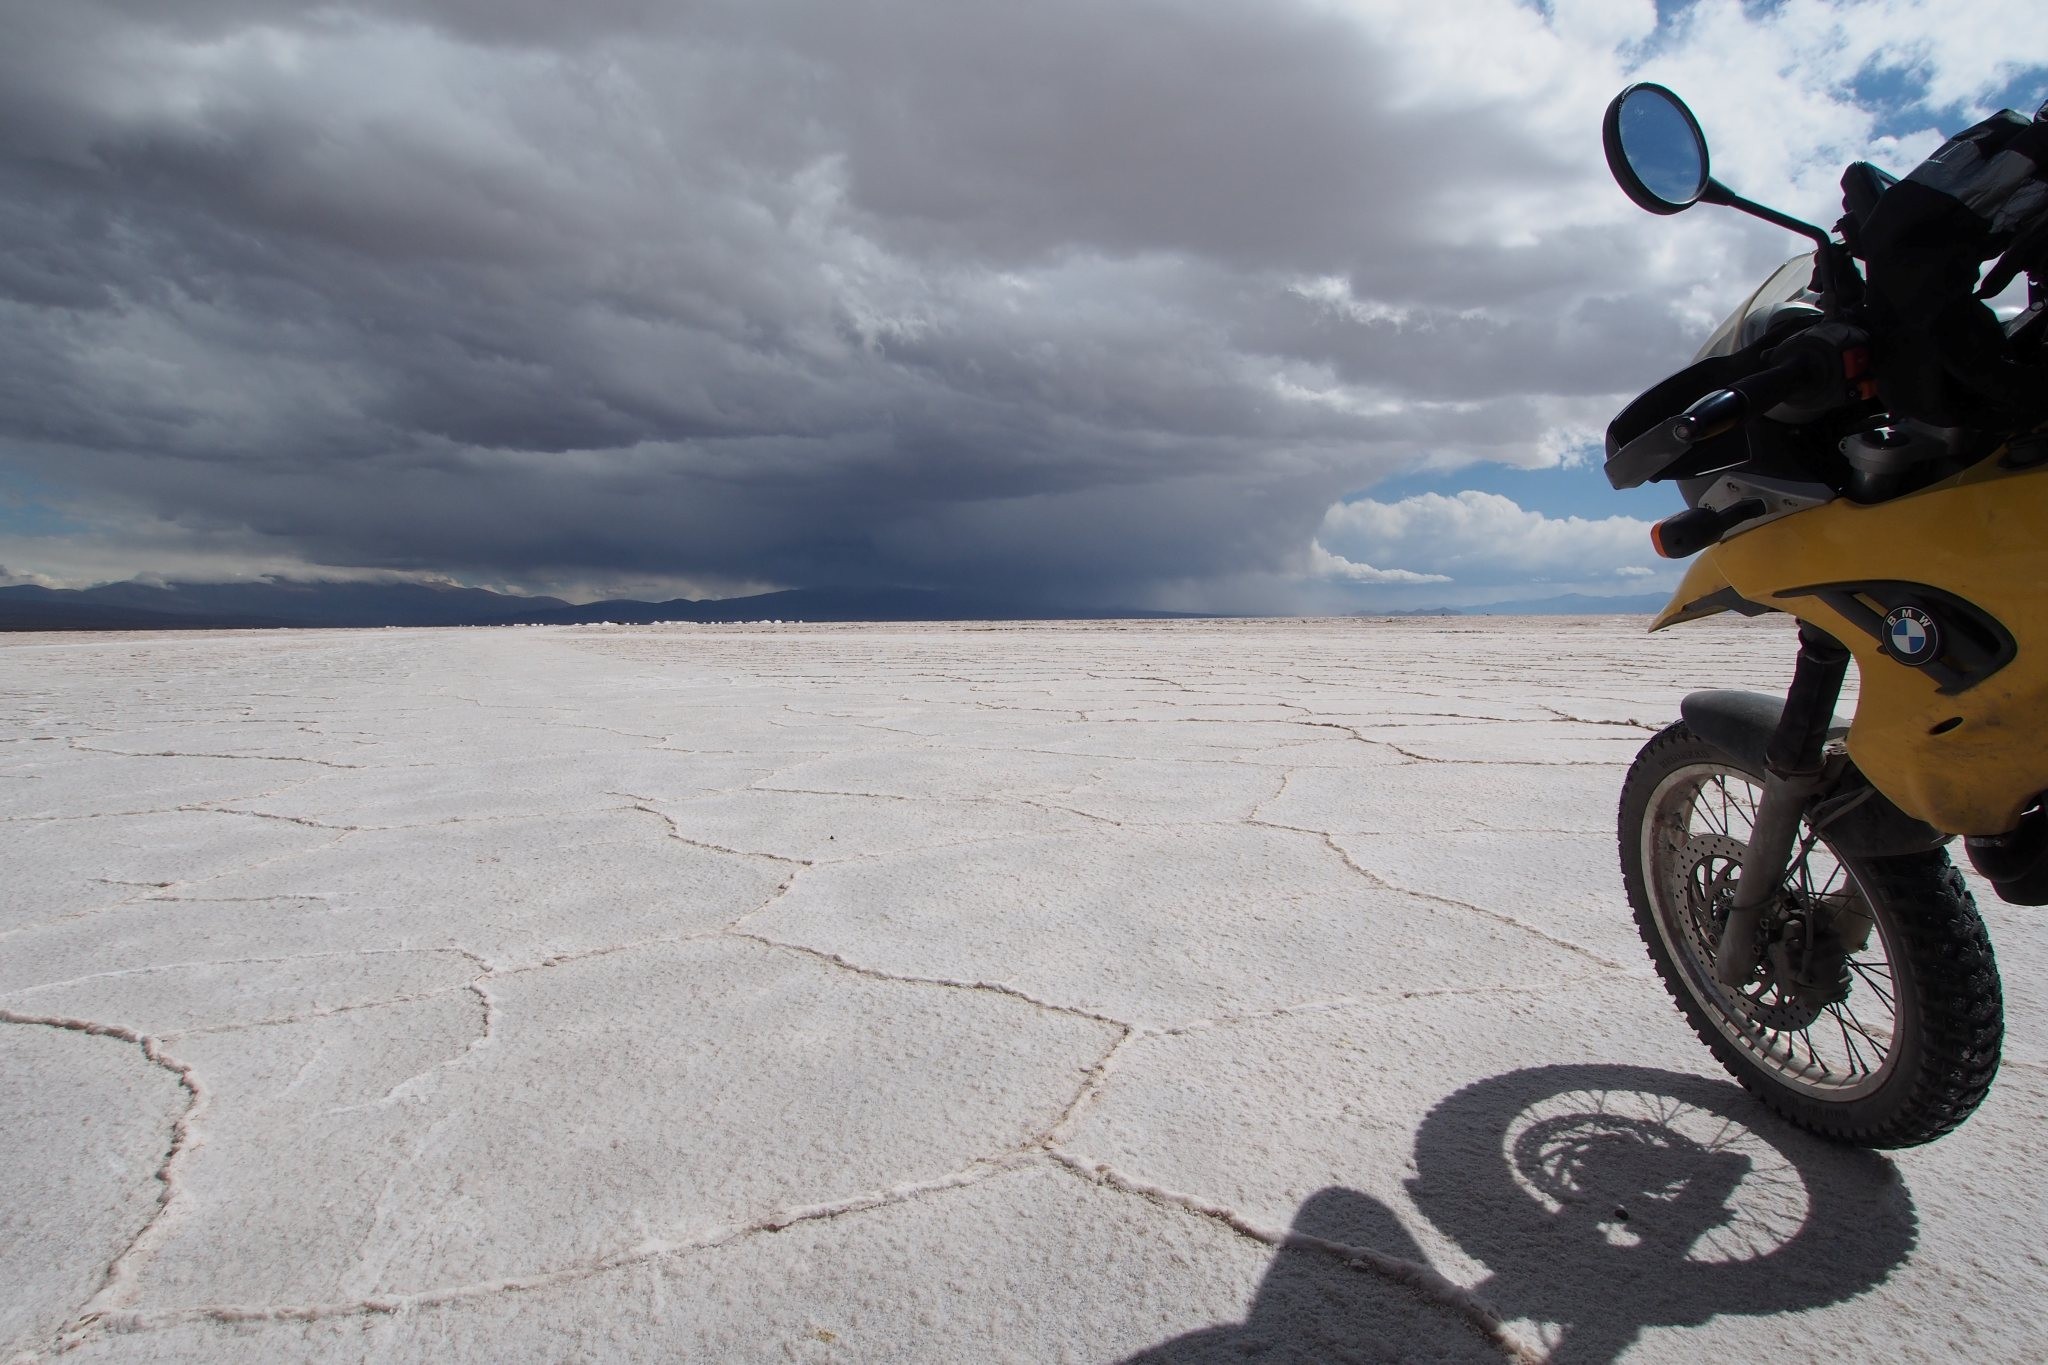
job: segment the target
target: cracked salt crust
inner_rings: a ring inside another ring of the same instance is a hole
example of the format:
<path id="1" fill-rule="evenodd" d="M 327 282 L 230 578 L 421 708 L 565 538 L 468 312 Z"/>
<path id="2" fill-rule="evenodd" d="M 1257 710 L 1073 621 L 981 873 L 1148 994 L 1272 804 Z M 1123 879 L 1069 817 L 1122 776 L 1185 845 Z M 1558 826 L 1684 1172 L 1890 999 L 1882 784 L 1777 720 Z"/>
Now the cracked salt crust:
<path id="1" fill-rule="evenodd" d="M 496 1019 L 490 1048 L 466 1052 L 477 1019 L 452 997 L 264 1030 L 262 1065 L 250 1068 L 243 1038 L 217 1033 L 181 1045 L 215 1092 L 208 1142 L 186 1175 L 195 1207 L 167 1242 L 139 1312 L 203 1303 L 322 1302 L 543 1274 L 625 1256 L 642 1240 L 617 1224 L 618 1209 L 636 1209 L 663 1240 L 687 1242 L 721 1227 L 907 1180 L 928 1179 L 1031 1140 L 1034 1111 L 1057 1107 L 1110 1036 L 1104 1026 L 999 997 L 836 974 L 816 961 L 744 942 L 706 941 L 642 949 L 491 979 Z M 408 1059 L 330 1082 L 319 1068 L 333 1041 L 396 1026 L 413 1037 Z M 309 1166 L 326 1178 L 249 1206 L 230 1197 L 250 1182 L 278 1188 Z"/>
<path id="2" fill-rule="evenodd" d="M 1399 993 L 1419 983 L 1500 984 L 1575 968 L 1569 954 L 1541 937 L 1371 884 L 1315 837 L 1286 831 L 1226 827 L 1171 831 L 1106 828 L 1099 832 L 989 844 L 807 871 L 776 905 L 747 921 L 754 931 L 901 973 L 1007 981 L 1042 997 L 1133 1022 L 1172 1023 L 1334 996 Z"/>
<path id="3" fill-rule="evenodd" d="M 525 818 L 351 833 L 347 840 L 247 872 L 220 876 L 193 894 L 235 898 L 314 896 L 344 914 L 327 927 L 365 946 L 463 947 L 494 963 L 511 964 L 716 928 L 765 903 L 775 893 L 787 870 L 752 859 L 686 844 L 657 813 L 621 805 L 614 809 L 554 819 Z"/>
<path id="4" fill-rule="evenodd" d="M 473 958 L 450 950 L 349 950 L 207 960 L 178 960 L 187 943 L 165 944 L 158 935 L 154 946 L 168 959 L 139 966 L 101 968 L 0 993 L 0 1008 L 105 1021 L 136 1033 L 159 1036 L 197 1030 L 232 1028 L 348 1009 L 461 988 L 478 973 Z M 12 943 L 8 973 L 18 978 L 49 975 L 55 953 L 33 958 L 43 946 L 26 933 Z M 191 931 L 195 917 L 152 906 L 155 920 L 173 920 L 175 930 Z M 285 913 L 273 906 L 256 912 L 266 917 Z M 235 906 L 231 913 L 244 914 L 247 906 Z M 95 920 L 95 933 L 107 926 Z"/>
<path id="5" fill-rule="evenodd" d="M 156 1173 L 166 1139 L 188 1098 L 175 1077 L 124 1040 L 61 1028 L 0 1024 L 0 1071 L 11 1079 L 0 1090 L 0 1133 L 5 1133 L 4 1185 L 0 1185 L 0 1313 L 0 1351 L 50 1342 L 73 1313 L 99 1290 L 111 1265 L 156 1212 L 160 1188 Z"/>
<path id="6" fill-rule="evenodd" d="M 758 785 L 788 791 L 867 795 L 916 800 L 973 800 L 988 796 L 1008 797 L 1057 794 L 1099 781 L 1106 773 L 1110 761 L 1096 758 L 1016 751 L 976 754 L 972 763 L 963 763 L 958 755 L 938 748 L 879 747 L 867 752 L 831 756 L 792 766 Z"/>
<path id="7" fill-rule="evenodd" d="M 1159 761 L 1135 758 L 1124 761 L 1102 778 L 1059 795 L 1041 798 L 1049 806 L 1071 810 L 1119 825 L 1231 824 L 1249 819 L 1280 790 L 1286 774 L 1253 765 Z"/>
<path id="8" fill-rule="evenodd" d="M 1477 763 L 1492 767 L 1504 765 L 1628 764 L 1645 737 L 1642 733 L 1556 720 L 1542 722 L 1473 719 L 1422 724 L 1359 724 L 1352 727 L 1363 742 L 1382 745 L 1405 757 L 1420 762 L 1449 763 Z"/>
<path id="9" fill-rule="evenodd" d="M 1078 830 L 1086 825 L 1085 816 L 1012 802 L 879 799 L 867 796 L 754 788 L 713 794 L 655 805 L 678 838 L 707 847 L 801 862 L 828 862 L 887 857 L 909 851 Z"/>
<path id="10" fill-rule="evenodd" d="M 1386 886 L 1466 907 L 1550 935 L 1607 964 L 1647 968 L 1632 918 L 1615 914 L 1615 853 L 1605 840 L 1559 831 L 1448 830 L 1429 834 L 1337 835 L 1330 840 L 1350 859 Z"/>
<path id="11" fill-rule="evenodd" d="M 578 754 L 452 762 L 324 775 L 284 793 L 224 803 L 229 808 L 272 814 L 338 827 L 393 828 L 452 821 L 574 815 L 601 804 L 605 793 L 626 788 L 673 798 L 726 789 L 770 775 L 775 765 L 756 756 L 641 750 L 617 754 Z"/>
<path id="12" fill-rule="evenodd" d="M 318 766 L 295 761 L 268 762 L 245 759 L 175 755 L 120 755 L 44 753 L 16 767 L 10 775 L 34 780 L 0 786 L 0 821 L 6 823 L 150 814 L 264 795 L 311 779 L 322 771 Z"/>
<path id="13" fill-rule="evenodd" d="M 1782 623 L 1731 623 L 1645 640 L 1636 623 L 1471 621 L 312 633 L 0 640 L 0 1034 L 28 1142 L 0 1146 L 0 1216 L 29 1228 L 0 1352 L 102 1359 L 1194 1359 L 1262 1350 L 1293 1358 L 1800 1355 L 1819 1334 L 1861 1356 L 2023 1357 L 2047 1275 L 2033 1149 L 2048 1090 L 2048 1037 L 2033 1006 L 2048 933 L 2036 916 L 1988 908 L 2014 1001 L 2008 1071 L 1973 1124 L 1938 1146 L 1885 1161 L 1800 1143 L 1721 1080 L 1644 969 L 1610 861 L 1620 766 L 1692 685 L 1783 687 L 1792 652 Z M 1583 1159 L 1511 1169 L 1500 1154 L 1518 1142 Z"/>
<path id="14" fill-rule="evenodd" d="M 1039 1165 L 960 1187 L 892 1202 L 855 1217 L 818 1220 L 696 1251 L 599 1272 L 583 1280 L 370 1317 L 282 1323 L 227 1332 L 201 1324 L 176 1324 L 159 1333 L 169 1358 L 343 1362 L 367 1358 L 489 1362 L 506 1359 L 700 1360 L 1103 1362 L 1193 1333 L 1223 1337 L 1218 1354 L 1229 1359 L 1261 1344 L 1284 1353 L 1448 1361 L 1500 1361 L 1504 1355 L 1453 1314 L 1324 1252 L 1292 1252 L 1276 1265 L 1271 1248 L 1220 1223 Z M 109 1335 L 73 1357 L 92 1362 L 130 1358 L 134 1339 Z"/>
<path id="15" fill-rule="evenodd" d="M 126 902 L 148 895 L 169 893 L 227 871 L 237 870 L 330 843 L 337 836 L 245 815 L 194 809 L 107 819 L 29 821 L 0 825 L 0 837 L 6 840 L 10 893 L 0 899 L 0 943 L 7 931 Z"/>
<path id="16" fill-rule="evenodd" d="M 1605 766 L 1526 764 L 1417 764 L 1404 767 L 1397 774 L 1312 767 L 1294 771 L 1287 789 L 1261 808 L 1259 818 L 1266 823 L 1342 836 L 1350 834 L 1398 835 L 1459 829 L 1560 830 L 1588 835 L 1611 834 L 1622 769 Z"/>

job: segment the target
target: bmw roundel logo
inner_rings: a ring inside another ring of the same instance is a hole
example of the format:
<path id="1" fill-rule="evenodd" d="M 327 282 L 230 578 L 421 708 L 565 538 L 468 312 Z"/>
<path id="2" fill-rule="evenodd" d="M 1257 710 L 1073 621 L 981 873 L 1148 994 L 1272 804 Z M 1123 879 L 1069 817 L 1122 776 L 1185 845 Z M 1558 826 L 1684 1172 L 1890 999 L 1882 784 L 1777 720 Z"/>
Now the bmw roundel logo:
<path id="1" fill-rule="evenodd" d="M 1901 606 L 1889 612 L 1883 621 L 1883 638 L 1888 652 L 1901 663 L 1916 666 L 1931 662 L 1940 652 L 1941 640 L 1939 627 L 1933 618 L 1922 609 L 1911 606 Z"/>

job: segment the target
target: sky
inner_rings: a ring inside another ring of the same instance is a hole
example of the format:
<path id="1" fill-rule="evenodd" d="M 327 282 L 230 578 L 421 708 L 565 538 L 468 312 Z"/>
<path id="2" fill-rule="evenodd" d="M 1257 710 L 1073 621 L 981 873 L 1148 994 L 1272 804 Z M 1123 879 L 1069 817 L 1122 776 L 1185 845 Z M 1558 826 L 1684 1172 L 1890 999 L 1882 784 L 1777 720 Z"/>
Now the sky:
<path id="1" fill-rule="evenodd" d="M 1677 506 L 1668 489 L 1613 494 L 1598 471 L 1600 431 L 1630 395 L 1674 369 L 1799 239 L 1723 209 L 1654 219 L 1624 201 L 1600 157 L 1600 111 L 1632 79 L 1662 80 L 1693 104 L 1731 188 L 1817 222 L 1839 217 L 1839 169 L 1862 158 L 1899 172 L 1992 109 L 2048 99 L 2048 33 L 2034 0 L 1456 0 L 867 0 L 0 0 L 0 559 L 0 583 L 396 577 L 588 598 L 700 596 L 822 585 L 958 588 L 1068 605 L 1281 613 L 1369 610 L 1669 587 L 1676 573 L 1649 553 L 1647 525 Z"/>

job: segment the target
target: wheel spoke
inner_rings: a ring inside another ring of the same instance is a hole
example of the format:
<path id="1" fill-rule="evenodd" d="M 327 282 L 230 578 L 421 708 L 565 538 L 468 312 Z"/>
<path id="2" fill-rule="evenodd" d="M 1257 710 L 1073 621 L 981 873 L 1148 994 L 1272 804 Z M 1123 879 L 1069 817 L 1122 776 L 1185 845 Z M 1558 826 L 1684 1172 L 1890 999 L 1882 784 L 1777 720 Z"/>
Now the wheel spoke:
<path id="1" fill-rule="evenodd" d="M 1879 984 L 1880 978 L 1873 968 L 1871 964 L 1852 959 L 1846 963 L 1858 976 L 1879 998 L 1887 1008 L 1896 1011 L 1896 1002 L 1889 988 L 1895 984 L 1889 972 L 1882 973 L 1883 984 Z"/>
<path id="2" fill-rule="evenodd" d="M 1796 1036 L 1804 1044 L 1809 1061 L 1812 1065 L 1816 1066 L 1825 1074 L 1829 1069 L 1821 1059 L 1813 1044 L 1810 1027 L 1800 1030 Z"/>
<path id="3" fill-rule="evenodd" d="M 1725 785 L 1717 782 L 1713 785 L 1720 795 L 1719 811 L 1714 810 L 1714 805 L 1707 797 L 1707 785 L 1703 784 L 1694 790 L 1689 804 L 1693 812 L 1711 833 L 1728 834 L 1728 823 L 1726 813 L 1726 794 Z M 1680 828 L 1688 828 L 1691 822 L 1686 820 L 1679 820 Z"/>
<path id="4" fill-rule="evenodd" d="M 1757 789 L 1744 782 L 1740 795 L 1742 799 L 1738 799 L 1735 804 L 1742 814 L 1746 825 L 1753 830 L 1757 813 Z"/>
<path id="5" fill-rule="evenodd" d="M 1793 856 L 1790 866 L 1797 870 L 1800 891 L 1809 896 L 1813 894 L 1810 873 L 1810 856 L 1819 834 L 1809 828 Z"/>
<path id="6" fill-rule="evenodd" d="M 1847 1029 L 1851 1029 L 1877 1051 L 1880 1060 L 1889 1053 L 1889 1034 L 1881 1037 L 1862 1022 L 1845 1001 L 1830 1007 Z"/>
<path id="7" fill-rule="evenodd" d="M 1851 1072 L 1859 1070 L 1868 1071 L 1869 1067 L 1861 1065 L 1862 1059 L 1848 1030 L 1846 1022 L 1838 1011 L 1830 1008 L 1829 1013 L 1834 1019 L 1848 1055 Z"/>

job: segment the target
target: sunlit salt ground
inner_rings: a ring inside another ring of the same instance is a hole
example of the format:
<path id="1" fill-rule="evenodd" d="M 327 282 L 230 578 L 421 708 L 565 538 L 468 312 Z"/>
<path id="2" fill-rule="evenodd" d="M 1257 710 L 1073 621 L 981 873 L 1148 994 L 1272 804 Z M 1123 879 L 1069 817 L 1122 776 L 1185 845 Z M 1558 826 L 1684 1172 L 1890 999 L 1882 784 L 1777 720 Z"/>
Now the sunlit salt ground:
<path id="1" fill-rule="evenodd" d="M 1683 1028 L 1638 947 L 1614 870 L 1612 813 L 1627 759 L 1692 685 L 1782 685 L 1792 647 L 1783 625 L 1733 622 L 1643 637 L 1640 620 L 1541 620 L 1116 625 L 580 629 L 6 638 L 0 666 L 0 1356 L 102 1360 L 1111 1360 L 1334 1359 L 2035 1359 L 2044 1345 L 2044 937 L 2039 914 L 1987 905 L 2012 1007 L 2006 1066 L 1979 1117 L 1944 1143 L 1887 1159 L 1807 1142 L 1752 1106 Z"/>

